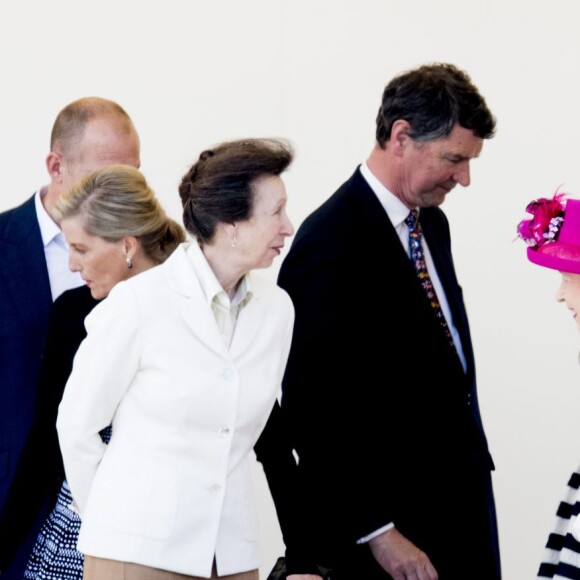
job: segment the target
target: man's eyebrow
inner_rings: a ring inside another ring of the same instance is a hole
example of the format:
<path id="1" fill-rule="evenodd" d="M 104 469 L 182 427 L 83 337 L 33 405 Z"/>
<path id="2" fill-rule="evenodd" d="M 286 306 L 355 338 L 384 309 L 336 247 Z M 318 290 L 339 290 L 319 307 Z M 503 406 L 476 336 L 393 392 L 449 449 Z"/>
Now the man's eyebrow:
<path id="1" fill-rule="evenodd" d="M 444 154 L 444 157 L 449 158 L 451 158 L 455 160 L 468 160 L 475 159 L 479 156 L 475 156 L 471 157 L 460 153 L 452 152 L 448 152 Z"/>

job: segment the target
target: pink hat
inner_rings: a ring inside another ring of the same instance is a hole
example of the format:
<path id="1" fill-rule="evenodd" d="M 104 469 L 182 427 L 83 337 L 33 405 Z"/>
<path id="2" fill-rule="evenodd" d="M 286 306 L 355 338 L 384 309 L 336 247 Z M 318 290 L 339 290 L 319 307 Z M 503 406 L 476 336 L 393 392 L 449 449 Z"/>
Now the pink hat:
<path id="1" fill-rule="evenodd" d="M 552 199 L 542 198 L 532 201 L 525 210 L 534 216 L 528 220 L 522 220 L 518 225 L 517 230 L 518 236 L 526 242 L 528 259 L 535 264 L 563 272 L 580 274 L 580 199 L 565 199 L 566 193 L 556 193 Z"/>

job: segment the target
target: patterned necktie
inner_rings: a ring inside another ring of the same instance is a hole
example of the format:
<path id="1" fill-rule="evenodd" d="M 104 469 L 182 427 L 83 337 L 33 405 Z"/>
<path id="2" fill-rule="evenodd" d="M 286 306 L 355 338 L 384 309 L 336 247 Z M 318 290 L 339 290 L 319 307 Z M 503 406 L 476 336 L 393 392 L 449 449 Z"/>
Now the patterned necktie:
<path id="1" fill-rule="evenodd" d="M 422 244 L 422 231 L 420 223 L 418 221 L 418 214 L 417 210 L 411 210 L 405 221 L 409 231 L 409 248 L 410 258 L 413 263 L 418 277 L 430 303 L 450 344 L 454 347 L 452 336 L 446 321 L 433 285 L 427 270 Z"/>

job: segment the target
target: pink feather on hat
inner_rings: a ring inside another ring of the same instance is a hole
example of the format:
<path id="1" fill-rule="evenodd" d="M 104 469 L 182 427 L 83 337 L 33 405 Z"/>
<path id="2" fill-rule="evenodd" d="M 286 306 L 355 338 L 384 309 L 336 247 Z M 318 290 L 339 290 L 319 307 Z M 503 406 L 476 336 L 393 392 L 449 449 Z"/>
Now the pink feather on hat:
<path id="1" fill-rule="evenodd" d="M 563 220 L 565 205 L 565 193 L 556 193 L 552 199 L 540 198 L 529 203 L 526 208 L 526 212 L 533 215 L 532 219 L 523 220 L 518 224 L 517 231 L 519 237 L 529 246 L 536 247 L 555 240 Z"/>
<path id="2" fill-rule="evenodd" d="M 517 227 L 517 234 L 527 245 L 527 256 L 532 263 L 559 271 L 580 274 L 580 200 L 569 198 L 568 194 L 560 192 L 555 194 L 552 199 L 540 198 L 529 203 L 525 210 L 534 217 L 520 222 Z"/>

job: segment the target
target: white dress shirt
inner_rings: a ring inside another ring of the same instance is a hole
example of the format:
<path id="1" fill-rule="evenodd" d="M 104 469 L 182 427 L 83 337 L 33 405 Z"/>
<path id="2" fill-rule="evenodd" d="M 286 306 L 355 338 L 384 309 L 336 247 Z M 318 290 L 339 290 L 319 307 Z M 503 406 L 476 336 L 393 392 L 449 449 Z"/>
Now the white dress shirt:
<path id="1" fill-rule="evenodd" d="M 61 230 L 48 213 L 44 207 L 41 199 L 46 193 L 46 188 L 41 188 L 35 195 L 35 204 L 36 212 L 44 247 L 44 250 L 53 301 L 61 294 L 67 290 L 82 286 L 84 282 L 79 272 L 71 272 L 69 268 L 69 252 L 67 243 Z"/>

